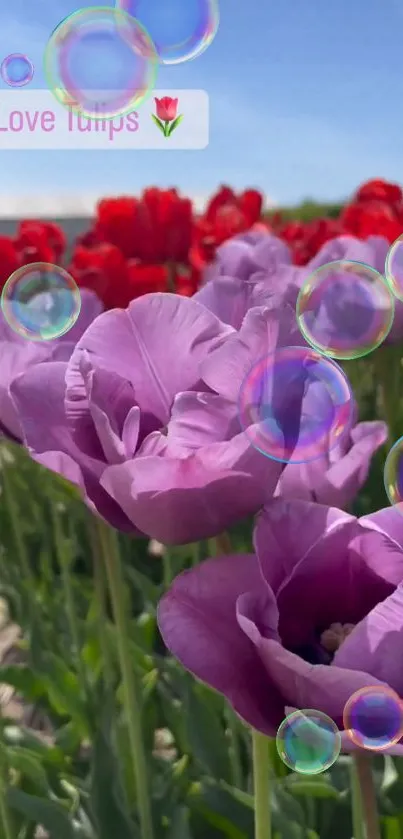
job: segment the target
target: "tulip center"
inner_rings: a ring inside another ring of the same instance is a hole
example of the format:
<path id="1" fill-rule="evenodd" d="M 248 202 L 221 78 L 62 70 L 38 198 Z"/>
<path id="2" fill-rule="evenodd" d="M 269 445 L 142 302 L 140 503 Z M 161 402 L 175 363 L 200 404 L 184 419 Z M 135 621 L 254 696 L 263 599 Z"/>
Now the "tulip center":
<path id="1" fill-rule="evenodd" d="M 348 623 L 344 624 L 338 623 L 332 623 L 329 628 L 322 632 L 320 639 L 320 644 L 324 650 L 333 655 L 339 648 L 352 631 L 354 628 L 354 624 Z"/>
<path id="2" fill-rule="evenodd" d="M 312 664 L 321 664 L 330 665 L 337 651 L 355 627 L 353 623 L 343 623 L 335 622 L 323 631 L 318 629 L 311 641 L 302 645 L 295 647 L 290 650 L 306 661 Z"/>

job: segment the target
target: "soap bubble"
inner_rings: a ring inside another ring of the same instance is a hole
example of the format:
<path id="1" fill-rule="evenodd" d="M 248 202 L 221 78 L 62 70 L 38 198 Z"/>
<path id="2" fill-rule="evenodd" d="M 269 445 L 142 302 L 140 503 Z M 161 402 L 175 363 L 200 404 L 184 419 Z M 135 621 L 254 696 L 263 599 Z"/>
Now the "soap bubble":
<path id="1" fill-rule="evenodd" d="M 386 279 L 395 297 L 402 301 L 403 301 L 403 234 L 391 246 L 387 254 L 385 266 L 385 273 Z"/>
<path id="2" fill-rule="evenodd" d="M 299 328 L 306 341 L 313 347 L 328 356 L 338 359 L 355 359 L 367 355 L 383 343 L 390 331 L 394 317 L 394 298 L 386 281 L 378 271 L 366 264 L 345 260 L 339 260 L 321 266 L 309 275 L 298 296 L 296 311 Z"/>
<path id="3" fill-rule="evenodd" d="M 306 463 L 327 454 L 350 431 L 354 416 L 354 399 L 348 379 L 337 364 L 311 348 L 302 346 L 281 348 L 256 362 L 243 381 L 239 395 L 239 419 L 242 428 L 255 448 L 271 459 L 288 463 Z"/>
<path id="4" fill-rule="evenodd" d="M 136 18 L 148 31 L 155 45 L 161 64 L 176 64 L 196 58 L 211 44 L 217 32 L 219 24 L 219 13 L 218 0 L 117 0 L 117 6 Z"/>
<path id="5" fill-rule="evenodd" d="M 329 769 L 335 762 L 339 756 L 341 749 L 341 735 L 334 721 L 324 713 L 316 710 L 306 709 L 308 710 L 298 710 L 287 716 L 278 729 L 276 740 L 278 754 L 286 765 L 295 772 L 312 775 L 319 774 Z"/>
<path id="6" fill-rule="evenodd" d="M 62 21 L 51 35 L 45 50 L 45 73 L 50 89 L 58 101 L 83 116 L 95 119 L 110 119 L 136 110 L 148 97 L 154 89 L 158 65 L 158 57 L 149 35 L 140 23 L 123 11 L 107 7 L 89 7 L 75 12 Z"/>
<path id="7" fill-rule="evenodd" d="M 34 73 L 34 67 L 30 59 L 25 55 L 18 53 L 14 53 L 7 56 L 2 62 L 0 69 L 0 75 L 4 82 L 11 87 L 21 87 L 26 85 L 33 79 Z"/>
<path id="8" fill-rule="evenodd" d="M 22 337 L 34 341 L 50 340 L 65 334 L 75 323 L 79 315 L 81 307 L 81 297 L 79 289 L 71 276 L 62 268 L 46 263 L 33 263 L 20 268 L 12 274 L 4 285 L 1 297 L 1 306 L 4 317 L 11 328 Z"/>
<path id="9" fill-rule="evenodd" d="M 390 688 L 386 686 L 363 687 L 352 695 L 345 706 L 343 714 L 343 724 L 350 738 L 356 745 L 369 750 L 382 751 L 397 743 L 403 735 L 403 703 L 399 696 Z"/>
<path id="10" fill-rule="evenodd" d="M 384 468 L 384 482 L 385 488 L 389 501 L 399 513 L 403 513 L 403 437 L 402 437 L 394 443 L 387 456 Z"/>

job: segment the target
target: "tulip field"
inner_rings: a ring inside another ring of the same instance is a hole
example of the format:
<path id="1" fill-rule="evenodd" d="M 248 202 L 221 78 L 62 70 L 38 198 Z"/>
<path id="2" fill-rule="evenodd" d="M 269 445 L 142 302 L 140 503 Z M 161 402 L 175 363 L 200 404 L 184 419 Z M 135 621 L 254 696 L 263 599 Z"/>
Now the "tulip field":
<path id="1" fill-rule="evenodd" d="M 363 184 L 343 206 L 266 212 L 260 191 L 220 188 L 200 215 L 180 192 L 149 187 L 141 196 L 103 198 L 91 223 L 71 248 L 61 226 L 49 221 L 21 220 L 14 236 L 0 238 L 0 489 L 0 839 L 403 839 L 403 411 L 403 297 L 397 263 L 403 228 L 402 188 L 379 179 Z M 38 264 L 62 267 L 80 291 L 81 309 L 72 327 L 48 340 L 29 340 L 8 317 L 5 302 L 10 275 Z M 160 101 L 159 117 L 163 129 L 173 117 Z"/>

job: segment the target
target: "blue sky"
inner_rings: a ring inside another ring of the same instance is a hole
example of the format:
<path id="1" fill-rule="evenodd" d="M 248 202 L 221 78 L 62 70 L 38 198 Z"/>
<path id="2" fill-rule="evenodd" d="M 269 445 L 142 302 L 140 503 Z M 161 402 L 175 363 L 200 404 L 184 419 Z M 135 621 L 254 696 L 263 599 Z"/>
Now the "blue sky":
<path id="1" fill-rule="evenodd" d="M 150 184 L 179 187 L 183 192 L 204 196 L 224 181 L 238 188 L 257 185 L 278 204 L 294 203 L 306 197 L 337 200 L 349 194 L 362 181 L 372 176 L 402 181 L 403 111 L 403 66 L 401 56 L 403 12 L 398 0 L 337 0 L 329 4 L 318 0 L 220 0 L 221 22 L 215 41 L 201 57 L 183 64 L 159 69 L 158 89 L 203 88 L 209 93 L 211 113 L 210 145 L 205 151 L 173 152 L 1 152 L 1 194 L 106 193 L 136 192 Z M 62 18 L 81 7 L 77 0 L 13 0 L 0 6 L 0 59 L 14 51 L 28 54 L 37 69 L 35 84 L 45 86 L 41 70 L 43 51 L 50 33 Z"/>

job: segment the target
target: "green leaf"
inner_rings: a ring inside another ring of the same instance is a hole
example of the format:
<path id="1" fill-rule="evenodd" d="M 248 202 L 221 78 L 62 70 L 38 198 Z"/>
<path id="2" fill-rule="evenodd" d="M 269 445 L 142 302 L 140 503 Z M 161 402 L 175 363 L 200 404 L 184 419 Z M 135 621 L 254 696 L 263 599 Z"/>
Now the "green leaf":
<path id="1" fill-rule="evenodd" d="M 22 747 L 37 755 L 41 762 L 50 767 L 54 767 L 64 771 L 66 765 L 65 758 L 62 750 L 56 746 L 52 746 L 48 745 L 28 730 L 16 725 L 10 725 L 6 724 L 3 729 L 4 743 L 10 747 Z"/>
<path id="2" fill-rule="evenodd" d="M 189 797 L 188 802 L 192 810 L 198 811 L 202 814 L 209 825 L 223 833 L 229 839 L 244 839 L 253 836 L 254 816 L 249 807 L 245 806 L 227 790 L 212 782 L 206 781 L 201 784 L 197 784 Z"/>
<path id="3" fill-rule="evenodd" d="M 32 669 L 24 665 L 9 665 L 0 667 L 0 682 L 9 685 L 14 688 L 21 696 L 30 701 L 35 701 L 47 694 L 46 693 L 40 678 L 34 673 Z"/>
<path id="4" fill-rule="evenodd" d="M 163 123 L 155 116 L 157 115 L 152 114 L 151 116 L 154 122 L 163 134 L 165 137 L 165 129 Z"/>
<path id="5" fill-rule="evenodd" d="M 229 781 L 231 777 L 228 749 L 229 745 L 222 721 L 213 708 L 210 699 L 209 691 L 203 686 L 193 682 L 188 685 L 184 700 L 183 712 L 186 722 L 191 752 L 199 764 L 208 774 L 216 779 Z"/>
<path id="6" fill-rule="evenodd" d="M 82 739 L 79 731 L 72 721 L 71 721 L 57 730 L 55 741 L 57 746 L 61 748 L 66 755 L 75 755 L 78 751 L 82 743 Z"/>
<path id="7" fill-rule="evenodd" d="M 49 701 L 54 710 L 61 716 L 70 716 L 78 727 L 82 736 L 85 737 L 89 736 L 90 730 L 89 723 L 82 695 L 80 683 L 77 677 L 60 658 L 53 653 L 47 652 L 45 656 L 46 668 L 46 672 L 41 674 L 43 681 L 46 686 Z"/>
<path id="8" fill-rule="evenodd" d="M 274 782 L 271 789 L 271 810 L 274 830 L 279 832 L 289 839 L 307 839 L 303 827 L 305 820 L 304 811 L 300 803 L 287 791 L 282 786 L 281 782 Z"/>
<path id="9" fill-rule="evenodd" d="M 190 814 L 189 808 L 183 805 L 177 808 L 171 821 L 169 829 L 165 839 L 192 839 L 189 822 Z"/>
<path id="10" fill-rule="evenodd" d="M 124 803 L 124 795 L 121 783 L 120 768 L 111 742 L 110 721 L 113 715 L 112 708 L 105 709 L 101 725 L 96 735 L 93 747 L 91 774 L 91 786 L 90 797 L 91 807 L 97 827 L 97 839 L 109 839 L 113 836 L 123 839 L 136 839 L 137 834 Z"/>
<path id="11" fill-rule="evenodd" d="M 314 778 L 296 774 L 291 774 L 286 779 L 284 783 L 285 788 L 294 796 L 308 796 L 315 799 L 331 799 L 338 800 L 340 796 L 339 791 L 332 785 L 328 779 L 323 776 L 319 776 Z"/>
<path id="12" fill-rule="evenodd" d="M 178 127 L 183 120 L 183 115 L 179 115 L 171 124 L 168 129 L 167 136 L 170 137 L 175 129 Z"/>
<path id="13" fill-rule="evenodd" d="M 15 810 L 23 815 L 29 820 L 34 822 L 38 825 L 42 825 L 48 832 L 52 839 L 77 839 L 72 822 L 68 814 L 61 805 L 53 801 L 35 796 L 29 795 L 16 788 L 10 788 L 7 793 L 7 799 L 10 806 Z"/>
<path id="14" fill-rule="evenodd" d="M 388 817 L 383 820 L 385 831 L 385 839 L 401 839 L 401 836 L 399 819 L 393 818 Z"/>
<path id="15" fill-rule="evenodd" d="M 7 748 L 7 760 L 10 767 L 24 776 L 30 779 L 35 786 L 38 792 L 47 796 L 49 789 L 49 785 L 46 773 L 36 753 L 24 748 L 16 746 L 12 748 Z"/>

